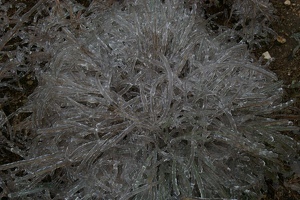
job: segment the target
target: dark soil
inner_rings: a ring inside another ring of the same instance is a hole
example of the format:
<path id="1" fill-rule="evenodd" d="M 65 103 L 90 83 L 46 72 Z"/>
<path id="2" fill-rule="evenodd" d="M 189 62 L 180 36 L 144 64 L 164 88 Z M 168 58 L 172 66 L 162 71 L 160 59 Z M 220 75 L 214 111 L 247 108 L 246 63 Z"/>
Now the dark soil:
<path id="1" fill-rule="evenodd" d="M 277 11 L 276 14 L 278 16 L 277 21 L 273 24 L 271 28 L 276 31 L 277 34 L 286 40 L 286 43 L 281 43 L 276 40 L 256 51 L 255 55 L 260 56 L 263 52 L 268 51 L 275 60 L 270 64 L 269 68 L 276 73 L 279 79 L 283 81 L 286 86 L 285 89 L 285 95 L 283 101 L 294 99 L 295 103 L 292 108 L 287 109 L 277 116 L 273 117 L 283 118 L 287 118 L 293 121 L 295 125 L 300 126 L 300 53 L 300 49 L 292 55 L 294 50 L 300 43 L 300 0 L 292 0 L 290 5 L 285 5 L 284 0 L 280 1 L 276 0 L 270 0 Z M 282 177 L 279 172 L 278 177 L 278 184 L 274 184 L 272 180 L 266 180 L 268 187 L 265 199 L 290 200 L 300 199 L 300 174 L 295 174 L 291 177 L 286 178 Z M 300 136 L 298 131 L 298 135 L 289 135 L 298 141 L 300 141 Z M 299 34 L 298 41 L 292 36 Z"/>
<path id="2" fill-rule="evenodd" d="M 297 45 L 300 45 L 300 0 L 294 0 L 291 5 L 285 5 L 282 1 L 274 0 L 270 0 L 273 4 L 277 11 L 276 15 L 278 16 L 277 20 L 271 28 L 276 31 L 278 35 L 286 39 L 286 43 L 281 44 L 276 40 L 269 45 L 262 49 L 269 51 L 271 56 L 275 58 L 275 61 L 270 65 L 270 69 L 278 75 L 279 79 L 283 80 L 285 84 L 292 84 L 299 83 L 300 79 L 300 48 L 293 56 L 293 51 Z M 290 97 L 299 99 L 300 95 L 299 90 L 289 91 Z M 296 35 L 299 34 L 298 41 L 292 35 Z"/>

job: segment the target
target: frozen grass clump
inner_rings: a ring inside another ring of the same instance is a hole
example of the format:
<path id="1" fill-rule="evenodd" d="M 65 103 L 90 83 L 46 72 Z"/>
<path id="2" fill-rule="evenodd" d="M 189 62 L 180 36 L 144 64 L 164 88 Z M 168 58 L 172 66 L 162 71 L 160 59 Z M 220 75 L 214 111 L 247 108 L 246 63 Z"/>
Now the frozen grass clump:
<path id="1" fill-rule="evenodd" d="M 232 7 L 232 11 L 231 15 L 235 15 L 238 20 L 236 24 L 234 25 L 233 29 L 238 30 L 239 34 L 243 39 L 246 42 L 251 46 L 255 45 L 259 45 L 263 42 L 268 41 L 268 36 L 272 34 L 274 38 L 277 34 L 268 26 L 275 20 L 274 14 L 275 10 L 272 4 L 267 0 L 234 0 Z"/>
<path id="2" fill-rule="evenodd" d="M 209 20 L 210 18 L 212 25 L 211 25 L 215 30 L 217 26 L 221 30 L 227 29 L 227 31 L 232 32 L 232 36 L 231 39 L 238 41 L 242 43 L 246 43 L 250 49 L 256 48 L 268 42 L 277 36 L 277 33 L 270 28 L 271 23 L 276 20 L 275 11 L 276 11 L 272 4 L 269 0 L 228 0 L 224 1 L 214 0 L 208 1 L 199 1 L 200 5 L 206 7 L 214 7 L 215 10 L 219 10 L 221 12 L 213 13 L 211 10 L 208 14 Z M 227 27 L 231 28 L 228 31 Z"/>
<path id="3" fill-rule="evenodd" d="M 0 3 L 0 101 L 1 107 L 7 115 L 17 110 L 13 104 L 22 104 L 24 96 L 29 95 L 26 86 L 33 88 L 36 83 L 34 73 L 43 68 L 50 57 L 50 52 L 44 48 L 44 41 L 42 41 L 40 36 L 44 33 L 41 29 L 39 18 L 42 16 L 48 16 L 50 4 L 45 0 L 41 0 L 32 5 L 28 2 L 23 3 L 20 1 L 14 0 L 10 1 L 6 0 L 2 0 Z M 7 132 L 7 128 L 3 128 L 3 123 L 1 122 L 0 127 L 1 131 Z M 6 122 L 14 115 L 12 115 L 3 121 Z M 30 81 L 30 84 L 26 84 L 26 81 Z"/>
<path id="4" fill-rule="evenodd" d="M 276 75 L 254 62 L 249 57 L 246 44 L 227 43 L 227 32 L 217 36 L 209 34 L 206 29 L 206 21 L 195 12 L 196 6 L 188 10 L 180 0 L 167 0 L 163 2 L 155 0 L 127 1 L 123 5 L 116 4 L 102 12 L 92 12 L 88 10 L 82 16 L 76 4 L 60 4 L 49 11 L 49 15 L 37 27 L 48 36 L 55 33 L 55 40 L 45 37 L 44 52 L 51 52 L 51 59 L 43 71 L 39 69 L 37 75 L 39 85 L 30 97 L 28 104 L 17 112 L 30 112 L 31 115 L 15 127 L 15 131 L 24 134 L 24 129 L 29 132 L 23 142 L 27 148 L 18 151 L 23 160 L 0 166 L 0 183 L 3 190 L 2 194 L 12 198 L 31 199 L 174 199 L 200 197 L 205 198 L 259 198 L 264 187 L 264 175 L 285 171 L 283 161 L 287 163 L 296 161 L 298 145 L 292 138 L 279 133 L 279 131 L 296 130 L 288 120 L 276 120 L 266 117 L 271 113 L 291 103 L 280 104 L 282 92 L 281 83 L 276 81 Z M 47 35 L 47 29 L 51 34 Z"/>

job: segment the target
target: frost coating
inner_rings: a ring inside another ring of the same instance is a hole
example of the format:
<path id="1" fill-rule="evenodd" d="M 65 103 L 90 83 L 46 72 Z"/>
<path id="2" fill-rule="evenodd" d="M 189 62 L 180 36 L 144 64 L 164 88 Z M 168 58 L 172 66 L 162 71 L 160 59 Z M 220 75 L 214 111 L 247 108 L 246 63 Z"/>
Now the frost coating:
<path id="1" fill-rule="evenodd" d="M 296 145 L 292 139 L 276 132 L 280 130 L 289 130 L 288 121 L 270 119 L 264 116 L 281 107 L 280 100 L 282 90 L 273 73 L 250 61 L 245 44 L 226 43 L 227 35 L 211 36 L 206 29 L 206 21 L 195 13 L 195 7 L 191 10 L 184 7 L 182 1 L 171 0 L 163 2 L 152 0 L 148 1 L 128 2 L 126 7 L 114 7 L 104 12 L 95 12 L 84 18 L 80 18 L 79 31 L 76 23 L 66 27 L 63 21 L 58 20 L 52 24 L 44 24 L 43 28 L 57 31 L 57 39 L 50 48 L 53 56 L 46 71 L 39 74 L 39 85 L 25 109 L 32 111 L 29 121 L 32 141 L 28 142 L 30 147 L 24 156 L 24 160 L 0 166 L 0 170 L 11 172 L 0 176 L 7 181 L 9 197 L 22 197 L 27 196 L 33 198 L 43 196 L 49 199 L 131 199 L 173 199 L 198 197 L 207 198 L 240 198 L 243 194 L 250 197 L 259 197 L 265 172 L 277 172 L 281 166 L 276 164 L 280 160 L 294 160 Z"/>

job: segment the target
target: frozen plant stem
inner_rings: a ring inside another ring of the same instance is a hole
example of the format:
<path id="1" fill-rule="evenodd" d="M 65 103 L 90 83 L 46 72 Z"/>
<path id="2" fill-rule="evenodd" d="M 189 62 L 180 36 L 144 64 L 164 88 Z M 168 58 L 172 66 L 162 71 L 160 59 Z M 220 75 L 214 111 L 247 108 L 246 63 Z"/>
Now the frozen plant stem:
<path id="1" fill-rule="evenodd" d="M 24 24 L 33 13 L 36 12 L 43 3 L 48 3 L 46 2 L 50 0 L 39 0 L 33 7 L 20 18 L 17 24 L 2 37 L 0 41 L 0 50 L 4 49 L 3 48 L 9 40 L 13 38 L 14 35 Z"/>

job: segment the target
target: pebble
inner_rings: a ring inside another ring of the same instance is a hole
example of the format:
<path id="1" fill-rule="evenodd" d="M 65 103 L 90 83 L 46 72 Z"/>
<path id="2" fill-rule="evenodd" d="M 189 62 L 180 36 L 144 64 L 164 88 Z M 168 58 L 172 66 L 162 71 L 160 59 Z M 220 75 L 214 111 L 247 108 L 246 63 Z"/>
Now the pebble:
<path id="1" fill-rule="evenodd" d="M 291 1 L 289 0 L 287 0 L 283 3 L 286 5 L 291 5 Z"/>
<path id="2" fill-rule="evenodd" d="M 283 44 L 286 43 L 286 39 L 285 38 L 281 36 L 277 36 L 276 39 L 279 43 Z"/>
<path id="3" fill-rule="evenodd" d="M 269 60 L 272 58 L 269 52 L 267 51 L 262 54 L 264 59 Z"/>

